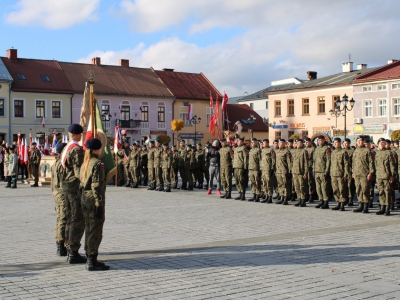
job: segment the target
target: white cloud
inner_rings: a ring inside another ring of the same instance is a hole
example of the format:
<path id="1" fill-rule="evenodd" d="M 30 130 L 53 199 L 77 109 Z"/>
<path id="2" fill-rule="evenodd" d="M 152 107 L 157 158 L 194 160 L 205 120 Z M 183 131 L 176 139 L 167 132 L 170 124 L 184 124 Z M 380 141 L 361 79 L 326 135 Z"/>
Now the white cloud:
<path id="1" fill-rule="evenodd" d="M 50 29 L 57 29 L 70 27 L 76 24 L 89 20 L 97 20 L 97 17 L 95 13 L 99 5 L 100 0 L 20 0 L 16 5 L 16 10 L 11 12 L 6 16 L 5 21 L 12 24 L 23 25 L 30 25 L 44 27 Z"/>

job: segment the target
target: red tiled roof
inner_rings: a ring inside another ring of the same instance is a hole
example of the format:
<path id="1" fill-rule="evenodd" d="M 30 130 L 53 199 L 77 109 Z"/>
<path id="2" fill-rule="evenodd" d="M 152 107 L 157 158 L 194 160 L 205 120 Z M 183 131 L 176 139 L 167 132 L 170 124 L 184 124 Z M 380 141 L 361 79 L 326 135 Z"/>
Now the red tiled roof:
<path id="1" fill-rule="evenodd" d="M 243 131 L 248 131 L 246 130 L 251 129 L 254 131 L 268 131 L 270 127 L 263 122 L 263 118 L 255 112 L 252 108 L 245 104 L 227 104 L 228 119 L 231 123 L 230 124 L 231 131 L 234 124 L 238 121 L 240 121 L 243 127 Z M 247 120 L 249 117 L 251 113 L 256 119 L 255 124 L 247 124 L 242 121 L 242 119 Z"/>
<path id="2" fill-rule="evenodd" d="M 223 97 L 220 93 L 210 81 L 206 77 L 203 73 L 198 74 L 196 73 L 190 73 L 170 71 L 165 71 L 157 70 L 155 71 L 172 93 L 177 99 L 210 100 L 210 91 L 214 99 L 217 94 L 220 99 Z"/>
<path id="3" fill-rule="evenodd" d="M 12 77 L 13 77 L 12 90 L 20 92 L 36 92 L 70 94 L 73 92 L 70 84 L 62 69 L 57 61 L 53 60 L 24 59 L 18 58 L 18 62 L 11 62 L 7 57 L 1 57 L 2 60 Z M 43 81 L 41 74 L 49 76 L 50 82 Z M 25 76 L 26 80 L 22 80 L 18 79 L 17 73 L 21 73 Z"/>
<path id="4" fill-rule="evenodd" d="M 372 81 L 386 80 L 400 78 L 400 61 L 395 62 L 375 69 L 371 71 L 357 77 L 353 80 L 353 83 L 371 82 Z"/>
<path id="5" fill-rule="evenodd" d="M 96 94 L 111 95 L 117 95 L 143 97 L 172 98 L 173 96 L 166 86 L 152 69 L 148 68 L 140 68 L 116 66 L 87 64 L 63 62 L 59 62 L 71 84 L 72 88 L 75 93 L 83 93 L 85 84 L 88 79 L 88 71 L 95 71 L 94 79 L 95 81 L 94 89 Z"/>

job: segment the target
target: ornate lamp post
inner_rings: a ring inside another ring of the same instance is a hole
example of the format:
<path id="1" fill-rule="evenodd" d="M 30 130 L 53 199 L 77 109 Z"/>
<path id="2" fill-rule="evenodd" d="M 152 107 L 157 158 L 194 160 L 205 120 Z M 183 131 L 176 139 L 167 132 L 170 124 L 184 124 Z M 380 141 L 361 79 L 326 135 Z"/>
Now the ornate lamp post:
<path id="1" fill-rule="evenodd" d="M 197 128 L 197 123 L 198 125 L 201 121 L 201 118 L 196 116 L 195 114 L 191 119 L 192 124 L 194 124 L 195 128 L 195 134 L 194 143 L 196 146 L 197 131 L 196 126 Z"/>
<path id="2" fill-rule="evenodd" d="M 346 119 L 347 111 L 351 111 L 353 109 L 355 102 L 356 101 L 352 98 L 349 102 L 348 98 L 349 97 L 345 94 L 341 100 L 336 101 L 336 109 L 334 110 L 338 110 L 340 114 L 341 111 L 344 118 L 344 137 L 346 140 L 347 130 Z M 343 104 L 343 106 L 341 109 L 341 105 Z M 350 107 L 347 105 L 350 104 Z"/>
<path id="3" fill-rule="evenodd" d="M 249 119 L 248 117 L 248 121 L 252 123 L 253 125 L 255 123 L 256 119 L 257 118 L 253 116 L 255 115 L 250 114 Z M 253 137 L 253 127 L 251 131 L 252 135 L 252 139 Z"/>
<path id="4" fill-rule="evenodd" d="M 337 119 L 341 114 L 341 113 L 338 108 L 334 108 L 336 109 L 334 110 L 331 109 L 329 112 L 333 118 L 334 116 L 336 120 L 336 122 L 335 129 L 337 133 Z"/>

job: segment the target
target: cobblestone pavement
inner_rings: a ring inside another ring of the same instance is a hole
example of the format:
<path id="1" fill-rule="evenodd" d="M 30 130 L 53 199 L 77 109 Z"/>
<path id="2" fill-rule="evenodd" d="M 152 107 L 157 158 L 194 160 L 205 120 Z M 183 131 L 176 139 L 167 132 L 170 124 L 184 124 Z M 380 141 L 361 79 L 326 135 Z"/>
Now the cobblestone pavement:
<path id="1" fill-rule="evenodd" d="M 149 191 L 145 188 L 135 189 L 108 187 L 104 237 L 100 250 L 100 258 L 112 267 L 109 272 L 86 272 L 83 265 L 67 265 L 64 259 L 56 256 L 53 232 L 55 221 L 54 203 L 49 187 L 35 188 L 20 184 L 17 190 L 4 189 L 4 183 L 0 183 L 1 194 L 0 269 L 0 299 L 133 299 L 333 299 L 400 299 L 400 249 L 399 245 L 400 215 L 397 211 L 389 217 L 366 214 L 315 209 L 315 204 L 304 208 L 294 207 L 293 202 L 287 206 L 221 199 L 214 194 L 208 196 L 204 190 L 189 192 L 174 191 L 170 193 Z"/>

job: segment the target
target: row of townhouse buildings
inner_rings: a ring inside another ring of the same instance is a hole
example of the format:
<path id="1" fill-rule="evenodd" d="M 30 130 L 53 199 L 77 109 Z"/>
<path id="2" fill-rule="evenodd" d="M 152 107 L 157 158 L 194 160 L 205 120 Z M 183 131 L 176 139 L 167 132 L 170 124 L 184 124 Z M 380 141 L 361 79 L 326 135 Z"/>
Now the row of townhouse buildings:
<path id="1" fill-rule="evenodd" d="M 368 68 L 366 64 L 358 64 L 355 69 L 352 62 L 342 63 L 342 72 L 321 78 L 317 78 L 317 72 L 308 71 L 306 80 L 291 78 L 272 82 L 270 87 L 239 99 L 236 103 L 247 104 L 258 113 L 269 127 L 269 139 L 288 138 L 294 134 L 315 139 L 316 136 L 323 135 L 330 140 L 335 136 L 348 137 L 355 141 L 358 135 L 370 135 L 375 141 L 380 137 L 390 138 L 391 133 L 395 130 L 400 129 L 400 61 L 389 60 L 387 65 L 376 68 Z M 348 96 L 348 110 L 344 117 L 343 102 L 340 108 L 341 112 L 336 111 L 338 100 L 343 100 L 344 95 Z M 355 100 L 352 110 L 350 103 L 351 98 Z"/>
<path id="2" fill-rule="evenodd" d="M 34 59 L 19 58 L 17 49 L 8 49 L 5 57 L 0 57 L 0 141 L 15 141 L 19 133 L 23 138 L 38 137 L 43 144 L 45 136 L 49 136 L 49 142 L 52 142 L 52 133 L 65 134 L 70 123 L 80 123 L 80 112 L 84 95 L 85 83 L 89 78 L 89 72 L 94 72 L 94 91 L 102 115 L 107 136 L 112 138 L 117 125 L 126 132 L 128 140 L 145 140 L 149 135 L 153 138 L 163 134 L 169 135 L 175 143 L 178 139 L 185 139 L 190 143 L 211 141 L 215 138 L 209 132 L 211 110 L 209 106 L 210 94 L 221 101 L 222 95 L 203 73 L 192 73 L 176 72 L 172 69 L 155 70 L 151 68 L 137 68 L 129 66 L 129 60 L 121 59 L 118 66 L 102 65 L 99 57 L 92 58 L 92 64 L 86 64 Z M 269 128 L 262 122 L 262 118 L 252 110 L 249 112 L 246 105 L 228 105 L 228 113 L 239 120 L 243 118 L 247 120 L 247 115 L 252 114 L 259 118 L 251 126 L 256 134 L 265 136 Z M 183 119 L 186 125 L 180 132 L 174 132 L 170 129 L 172 119 Z M 199 124 L 194 124 L 188 118 L 190 103 L 193 109 L 193 114 L 202 119 Z M 245 117 L 242 116 L 243 106 L 247 112 Z M 238 120 L 233 119 L 225 123 L 234 123 Z M 41 125 L 44 117 L 45 126 Z M 222 125 L 219 131 L 223 130 Z"/>

